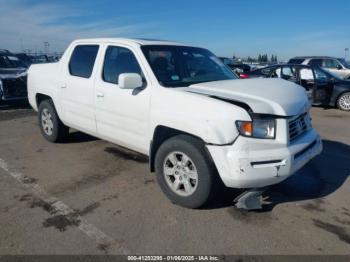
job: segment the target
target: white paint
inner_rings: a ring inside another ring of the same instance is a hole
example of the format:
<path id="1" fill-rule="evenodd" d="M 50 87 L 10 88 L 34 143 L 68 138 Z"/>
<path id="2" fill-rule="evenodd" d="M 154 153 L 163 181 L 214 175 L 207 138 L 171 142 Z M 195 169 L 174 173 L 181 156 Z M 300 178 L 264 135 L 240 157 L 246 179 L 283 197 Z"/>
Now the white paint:
<path id="1" fill-rule="evenodd" d="M 241 171 L 243 164 L 249 166 L 250 162 L 280 159 L 276 147 L 285 153 L 285 159 L 292 159 L 292 152 L 296 153 L 289 143 L 288 118 L 277 119 L 278 125 L 275 139 L 255 139 L 247 138 L 245 145 L 241 146 L 236 142 L 239 135 L 235 121 L 251 121 L 252 117 L 244 107 L 226 101 L 234 101 L 248 105 L 254 113 L 293 117 L 308 111 L 310 106 L 305 90 L 301 87 L 288 81 L 276 79 L 229 80 L 200 83 L 188 87 L 164 88 L 158 81 L 142 50 L 143 45 L 184 45 L 172 42 L 114 38 L 105 39 L 86 39 L 73 41 L 58 63 L 35 65 L 30 66 L 28 77 L 28 99 L 33 108 L 37 111 L 36 93 L 48 95 L 54 102 L 57 113 L 65 125 L 147 155 L 151 152 L 150 145 L 154 138 L 155 131 L 160 126 L 176 129 L 200 138 L 207 144 L 211 145 L 209 151 L 224 183 L 232 187 L 255 187 L 276 183 L 274 172 L 260 170 L 254 170 L 253 175 L 249 177 Z M 103 80 L 103 68 L 106 51 L 109 46 L 124 47 L 134 54 L 147 84 L 143 90 L 122 89 L 116 84 L 108 83 Z M 98 45 L 99 47 L 93 70 L 89 79 L 69 75 L 69 61 L 74 49 L 78 45 Z M 316 133 L 312 136 L 303 135 L 305 147 L 310 144 L 318 137 Z M 295 166 L 293 161 L 285 171 L 286 176 L 292 174 Z M 268 177 L 263 184 L 259 184 L 264 173 Z M 238 159 L 230 158 L 234 153 Z M 304 160 L 310 161 L 305 155 Z"/>
<path id="2" fill-rule="evenodd" d="M 55 215 L 64 215 L 75 214 L 74 218 L 80 221 L 78 226 L 79 230 L 89 237 L 95 241 L 97 245 L 102 245 L 106 247 L 108 253 L 119 254 L 125 254 L 129 253 L 127 249 L 118 241 L 109 236 L 100 230 L 92 224 L 84 220 L 81 216 L 77 215 L 75 211 L 67 205 L 55 197 L 51 196 L 43 189 L 36 183 L 28 183 L 28 178 L 24 174 L 11 169 L 6 162 L 6 161 L 0 158 L 0 168 L 2 169 L 9 175 L 15 179 L 23 186 L 28 190 L 30 190 L 33 195 L 51 206 Z M 69 220 L 69 216 L 67 219 Z"/>
<path id="3" fill-rule="evenodd" d="M 301 86 L 286 80 L 269 78 L 263 79 L 256 78 L 254 79 L 246 79 L 232 80 L 214 81 L 192 85 L 188 88 L 183 88 L 184 91 L 206 94 L 245 103 L 256 113 L 260 113 L 267 114 L 285 116 L 294 116 L 306 111 L 309 103 L 305 91 Z"/>

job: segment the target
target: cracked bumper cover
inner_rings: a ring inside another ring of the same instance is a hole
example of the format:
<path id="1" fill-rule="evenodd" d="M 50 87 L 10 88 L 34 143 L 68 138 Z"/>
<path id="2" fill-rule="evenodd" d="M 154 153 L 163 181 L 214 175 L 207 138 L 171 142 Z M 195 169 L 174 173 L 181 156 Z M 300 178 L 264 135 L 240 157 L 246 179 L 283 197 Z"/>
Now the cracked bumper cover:
<path id="1" fill-rule="evenodd" d="M 313 128 L 289 145 L 272 140 L 255 139 L 239 136 L 235 142 L 231 145 L 222 146 L 206 145 L 216 166 L 223 183 L 228 187 L 237 188 L 247 188 L 262 187 L 278 183 L 284 180 L 301 168 L 322 151 L 322 143 L 320 138 Z"/>

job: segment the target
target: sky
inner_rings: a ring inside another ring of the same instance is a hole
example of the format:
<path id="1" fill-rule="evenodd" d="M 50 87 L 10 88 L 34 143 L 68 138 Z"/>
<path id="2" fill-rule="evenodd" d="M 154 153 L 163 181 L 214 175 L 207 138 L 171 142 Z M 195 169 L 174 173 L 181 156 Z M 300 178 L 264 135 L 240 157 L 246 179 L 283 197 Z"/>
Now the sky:
<path id="1" fill-rule="evenodd" d="M 217 55 L 230 57 L 234 56 L 245 57 L 249 56 L 256 57 L 260 53 L 275 54 L 282 60 L 298 55 L 326 55 L 344 57 L 344 49 L 350 46 L 350 0 L 294 0 L 288 1 L 276 0 L 186 0 L 83 0 L 78 1 L 60 0 L 0 0 L 0 47 L 15 52 L 25 49 L 36 51 L 44 50 L 44 42 L 50 42 L 50 51 L 63 51 L 72 40 L 80 38 L 115 37 L 150 38 L 172 40 L 208 48 Z"/>

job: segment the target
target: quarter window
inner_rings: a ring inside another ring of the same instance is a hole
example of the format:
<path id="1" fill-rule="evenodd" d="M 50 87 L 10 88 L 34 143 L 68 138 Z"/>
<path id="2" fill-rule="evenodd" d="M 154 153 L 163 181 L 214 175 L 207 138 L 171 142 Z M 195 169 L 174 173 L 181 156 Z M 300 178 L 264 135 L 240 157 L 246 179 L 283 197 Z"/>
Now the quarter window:
<path id="1" fill-rule="evenodd" d="M 97 54 L 99 46 L 97 45 L 78 45 L 80 46 L 76 46 L 72 54 L 69 64 L 69 71 L 71 75 L 86 78 L 90 78 L 90 77 L 92 73 Z"/>
<path id="2" fill-rule="evenodd" d="M 105 82 L 113 83 L 118 85 L 118 79 L 120 74 L 125 73 L 137 73 L 142 75 L 140 66 L 139 65 L 134 54 L 128 48 L 111 46 L 107 48 L 105 56 L 105 61 L 104 61 L 102 77 Z"/>

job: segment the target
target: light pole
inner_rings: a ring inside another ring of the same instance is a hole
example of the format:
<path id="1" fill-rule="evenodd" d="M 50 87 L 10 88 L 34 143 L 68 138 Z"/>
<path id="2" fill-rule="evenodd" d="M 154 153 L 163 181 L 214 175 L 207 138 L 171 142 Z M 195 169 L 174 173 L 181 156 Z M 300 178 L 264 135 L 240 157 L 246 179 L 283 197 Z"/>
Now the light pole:
<path id="1" fill-rule="evenodd" d="M 47 42 L 44 42 L 44 51 L 47 56 L 48 54 L 50 45 L 49 42 L 45 41 Z"/>

